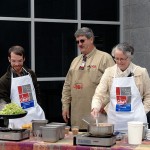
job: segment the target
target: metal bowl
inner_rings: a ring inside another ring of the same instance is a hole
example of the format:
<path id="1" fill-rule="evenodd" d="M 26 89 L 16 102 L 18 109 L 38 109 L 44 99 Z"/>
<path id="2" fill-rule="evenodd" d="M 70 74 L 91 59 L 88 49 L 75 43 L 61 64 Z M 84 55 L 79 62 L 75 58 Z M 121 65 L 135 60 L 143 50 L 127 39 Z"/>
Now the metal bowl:
<path id="1" fill-rule="evenodd" d="M 91 135 L 96 136 L 108 136 L 113 134 L 114 130 L 114 125 L 109 123 L 98 123 L 98 125 L 95 124 L 97 123 L 93 124 L 89 124 L 88 127 L 88 131 Z"/>

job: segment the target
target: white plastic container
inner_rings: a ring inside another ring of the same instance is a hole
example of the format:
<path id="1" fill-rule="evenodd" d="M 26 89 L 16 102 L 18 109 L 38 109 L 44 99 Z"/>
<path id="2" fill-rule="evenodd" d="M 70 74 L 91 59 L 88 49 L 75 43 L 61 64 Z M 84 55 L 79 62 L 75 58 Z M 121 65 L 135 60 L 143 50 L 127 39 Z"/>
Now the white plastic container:
<path id="1" fill-rule="evenodd" d="M 42 135 L 42 140 L 46 142 L 49 142 L 54 143 L 58 141 L 59 139 L 59 127 L 53 126 L 41 126 L 40 129 L 41 127 Z"/>
<path id="2" fill-rule="evenodd" d="M 142 143 L 142 139 L 143 129 L 143 122 L 133 121 L 129 122 L 128 123 L 128 143 L 131 144 L 136 144 L 134 145 L 141 144 Z"/>

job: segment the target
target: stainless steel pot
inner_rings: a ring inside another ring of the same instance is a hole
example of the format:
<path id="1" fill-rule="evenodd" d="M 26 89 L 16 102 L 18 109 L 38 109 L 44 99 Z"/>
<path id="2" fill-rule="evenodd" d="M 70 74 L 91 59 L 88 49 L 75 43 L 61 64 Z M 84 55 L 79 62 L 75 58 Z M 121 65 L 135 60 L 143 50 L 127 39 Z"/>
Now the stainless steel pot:
<path id="1" fill-rule="evenodd" d="M 114 131 L 114 125 L 113 124 L 105 123 L 98 123 L 98 126 L 95 122 L 95 124 L 88 124 L 88 131 L 91 135 L 96 136 L 105 136 L 112 135 Z"/>

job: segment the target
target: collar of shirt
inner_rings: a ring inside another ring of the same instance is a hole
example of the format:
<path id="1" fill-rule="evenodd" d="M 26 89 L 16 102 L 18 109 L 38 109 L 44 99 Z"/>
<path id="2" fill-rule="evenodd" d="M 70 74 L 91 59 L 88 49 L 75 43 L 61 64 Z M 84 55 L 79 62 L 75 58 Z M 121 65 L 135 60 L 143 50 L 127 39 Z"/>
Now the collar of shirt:
<path id="1" fill-rule="evenodd" d="M 16 78 L 14 77 L 19 77 L 19 76 L 13 68 L 11 68 L 12 74 L 13 72 L 13 77 Z M 28 74 L 23 68 L 20 74 L 20 76 L 23 76 Z"/>
<path id="2" fill-rule="evenodd" d="M 94 46 L 94 48 L 90 53 L 86 54 L 86 57 L 89 58 L 92 56 L 94 56 L 92 55 L 96 52 L 96 48 Z M 84 55 L 83 54 L 83 56 L 84 56 Z"/>
<path id="3" fill-rule="evenodd" d="M 126 70 L 125 71 L 121 71 L 119 67 L 117 67 L 116 77 L 126 77 L 131 73 L 133 73 L 133 64 L 131 62 L 130 64 Z"/>

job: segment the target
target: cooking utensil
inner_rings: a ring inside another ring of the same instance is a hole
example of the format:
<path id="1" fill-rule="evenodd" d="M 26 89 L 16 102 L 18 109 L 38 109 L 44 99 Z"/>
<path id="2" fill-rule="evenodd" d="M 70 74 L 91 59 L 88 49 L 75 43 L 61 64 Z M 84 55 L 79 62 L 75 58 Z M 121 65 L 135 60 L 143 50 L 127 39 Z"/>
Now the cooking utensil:
<path id="1" fill-rule="evenodd" d="M 79 134 L 73 137 L 73 145 L 93 146 L 104 147 L 109 147 L 115 144 L 116 142 L 116 136 L 113 135 L 108 137 L 97 137 L 99 138 L 91 136 L 87 133 L 81 133 L 83 134 Z M 107 148 L 105 149 L 109 149 L 111 148 Z"/>
<path id="2" fill-rule="evenodd" d="M 65 136 L 65 129 L 66 123 L 54 122 L 52 122 L 46 125 L 47 126 L 52 126 L 56 127 L 54 126 L 59 127 L 59 139 L 63 139 Z"/>
<path id="3" fill-rule="evenodd" d="M 97 117 L 95 118 L 90 114 L 91 115 L 86 115 L 81 119 L 85 122 L 87 123 L 85 124 L 93 124 L 97 122 L 100 123 L 106 123 L 107 121 L 107 116 L 105 114 L 99 113 Z"/>
<path id="4" fill-rule="evenodd" d="M 94 118 L 96 119 L 96 125 L 98 128 L 98 118 Z"/>
<path id="5" fill-rule="evenodd" d="M 59 133 L 60 129 L 58 126 L 41 126 L 40 129 L 41 127 L 42 135 L 42 140 L 48 142 L 53 142 L 51 143 L 57 142 L 60 138 L 60 131 Z"/>
<path id="6" fill-rule="evenodd" d="M 99 115 L 95 118 L 96 122 L 96 126 L 98 127 L 98 119 Z"/>
<path id="7" fill-rule="evenodd" d="M 88 131 L 91 135 L 96 136 L 109 136 L 113 134 L 114 130 L 114 125 L 113 124 L 105 123 L 98 123 L 98 127 L 96 124 L 92 124 L 88 125 Z"/>
<path id="8" fill-rule="evenodd" d="M 36 131 L 39 130 L 41 130 L 40 126 L 45 126 L 48 122 L 48 120 L 44 119 L 46 120 L 34 120 L 30 121 L 32 122 L 32 128 L 33 136 L 35 136 L 36 135 Z"/>
<path id="9" fill-rule="evenodd" d="M 106 121 L 106 117 L 104 118 L 103 114 L 100 114 L 98 118 L 97 119 L 99 123 L 96 123 L 92 121 L 91 121 L 91 117 L 85 117 L 82 119 L 86 124 L 87 122 L 88 127 L 88 130 L 87 130 L 91 135 L 96 136 L 108 136 L 113 134 L 114 130 L 114 125 L 109 123 L 103 122 L 102 121 Z M 101 117 L 103 117 L 103 118 L 101 121 Z M 93 117 L 92 119 L 93 121 Z"/>
<path id="10" fill-rule="evenodd" d="M 89 125 L 90 123 L 86 120 L 83 118 L 82 120 Z"/>
<path id="11" fill-rule="evenodd" d="M 2 127 L 0 128 L 0 132 L 23 132 L 27 129 L 14 129 Z"/>
<path id="12" fill-rule="evenodd" d="M 22 140 L 27 139 L 30 137 L 30 131 L 26 129 L 16 129 L 4 128 L 0 128 L 0 140 L 5 140 L 18 141 Z"/>

